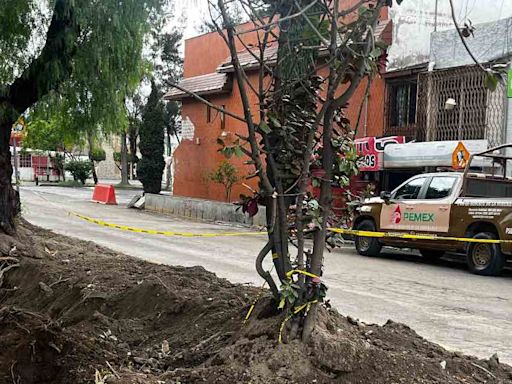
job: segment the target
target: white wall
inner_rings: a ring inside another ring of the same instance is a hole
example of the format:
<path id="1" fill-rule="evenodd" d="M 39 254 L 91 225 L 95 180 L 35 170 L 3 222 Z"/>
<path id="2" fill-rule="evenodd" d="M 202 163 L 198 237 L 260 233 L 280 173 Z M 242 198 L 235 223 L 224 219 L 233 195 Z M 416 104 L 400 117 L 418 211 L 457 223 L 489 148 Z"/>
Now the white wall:
<path id="1" fill-rule="evenodd" d="M 22 181 L 33 181 L 34 179 L 34 172 L 33 168 L 29 167 L 22 167 L 24 168 L 19 168 L 19 173 L 21 182 Z"/>
<path id="2" fill-rule="evenodd" d="M 395 4 L 390 10 L 390 16 L 393 21 L 393 43 L 389 50 L 388 63 L 388 70 L 394 70 L 404 68 L 408 66 L 429 62 L 430 42 L 430 33 L 434 31 L 435 9 L 436 0 L 404 0 L 400 6 Z M 512 16 L 512 0 L 454 0 L 457 22 L 462 25 L 468 18 L 475 24 L 498 20 Z M 449 0 L 437 0 L 438 4 L 437 21 L 437 31 L 455 29 L 451 16 Z M 474 34 L 479 34 L 477 29 Z"/>

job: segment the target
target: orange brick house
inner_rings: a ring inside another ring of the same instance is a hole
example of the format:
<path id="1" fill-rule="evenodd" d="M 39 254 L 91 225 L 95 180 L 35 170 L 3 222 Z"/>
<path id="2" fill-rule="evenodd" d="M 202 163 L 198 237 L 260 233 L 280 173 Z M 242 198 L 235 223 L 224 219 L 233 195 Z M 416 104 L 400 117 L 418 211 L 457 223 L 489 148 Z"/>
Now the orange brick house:
<path id="1" fill-rule="evenodd" d="M 173 190 L 174 195 L 215 200 L 223 200 L 225 195 L 223 186 L 208 180 L 208 176 L 225 158 L 219 151 L 218 138 L 222 138 L 225 142 L 236 139 L 236 134 L 246 135 L 247 128 L 244 123 L 217 111 L 194 99 L 190 95 L 175 88 L 165 95 L 166 100 L 179 100 L 182 104 L 182 140 L 174 153 L 174 164 L 175 168 Z M 215 105 L 221 106 L 226 110 L 238 115 L 244 116 L 238 88 L 232 71 L 228 48 L 220 35 L 216 31 L 185 40 L 184 77 L 178 86 L 199 95 Z M 384 129 L 384 117 L 385 81 L 378 75 L 372 83 L 357 130 L 357 137 L 372 136 L 381 136 Z M 244 65 L 250 82 L 257 88 L 258 76 L 257 66 L 252 56 L 240 44 L 238 48 L 240 61 Z M 355 124 L 362 104 L 364 101 L 367 84 L 364 80 L 353 97 L 347 110 L 348 117 Z M 375 32 L 377 38 L 391 44 L 392 31 L 387 9 L 383 9 L 378 27 Z M 255 167 L 243 164 L 246 159 L 233 157 L 229 161 L 237 168 L 239 176 L 243 177 L 253 172 Z M 250 194 L 249 190 L 241 182 L 234 186 L 231 196 L 234 202 L 241 193 Z M 248 33 L 243 35 L 245 44 L 249 46 L 257 44 L 257 33 Z M 254 93 L 249 91 L 250 102 L 257 108 L 258 101 Z M 257 178 L 242 182 L 252 187 L 256 188 Z M 269 57 L 277 51 L 276 45 L 266 50 Z M 254 26 L 251 22 L 238 27 L 249 29 Z"/>

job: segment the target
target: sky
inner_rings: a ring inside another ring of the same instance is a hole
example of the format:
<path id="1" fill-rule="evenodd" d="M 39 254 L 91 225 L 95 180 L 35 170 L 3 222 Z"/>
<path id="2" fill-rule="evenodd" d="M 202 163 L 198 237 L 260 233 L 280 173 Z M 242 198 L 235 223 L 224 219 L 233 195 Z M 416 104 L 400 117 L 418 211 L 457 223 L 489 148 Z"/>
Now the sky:
<path id="1" fill-rule="evenodd" d="M 199 35 L 198 28 L 209 17 L 208 8 L 208 0 L 184 0 L 176 2 L 175 18 L 184 22 L 184 39 L 186 39 Z"/>

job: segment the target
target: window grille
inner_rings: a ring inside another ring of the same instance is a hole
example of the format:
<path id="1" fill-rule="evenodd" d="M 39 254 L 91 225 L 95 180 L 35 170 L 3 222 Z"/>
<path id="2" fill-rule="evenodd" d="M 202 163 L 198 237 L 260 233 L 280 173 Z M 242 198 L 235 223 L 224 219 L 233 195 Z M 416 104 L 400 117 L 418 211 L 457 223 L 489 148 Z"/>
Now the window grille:
<path id="1" fill-rule="evenodd" d="M 499 82 L 496 91 L 488 90 L 485 85 L 486 74 L 479 68 L 474 66 L 421 73 L 419 77 L 418 88 L 417 125 L 416 140 L 421 141 L 438 141 L 487 139 L 491 147 L 503 143 L 505 116 L 505 82 Z M 450 98 L 455 100 L 456 104 L 453 109 L 446 109 L 445 104 Z"/>

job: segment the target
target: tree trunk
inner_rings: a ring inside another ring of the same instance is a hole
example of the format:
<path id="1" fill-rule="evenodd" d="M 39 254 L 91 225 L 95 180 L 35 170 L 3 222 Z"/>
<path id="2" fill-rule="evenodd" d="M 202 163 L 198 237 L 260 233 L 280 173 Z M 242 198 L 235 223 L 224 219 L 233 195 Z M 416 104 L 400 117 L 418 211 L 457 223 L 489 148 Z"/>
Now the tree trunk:
<path id="1" fill-rule="evenodd" d="M 2 87 L 0 94 L 0 230 L 9 233 L 14 233 L 14 218 L 20 211 L 19 195 L 12 187 L 12 173 L 11 158 L 9 146 L 11 127 L 18 117 L 22 113 L 50 91 L 54 89 L 71 74 L 72 67 L 71 65 L 72 59 L 76 52 L 76 39 L 79 33 L 80 24 L 75 21 L 75 12 L 70 12 L 67 0 L 57 0 L 54 4 L 53 15 L 46 34 L 46 43 L 39 55 L 9 87 Z M 54 76 L 47 76 L 48 62 L 57 67 L 60 71 L 55 71 Z"/>
<path id="2" fill-rule="evenodd" d="M 95 165 L 93 157 L 93 141 L 92 136 L 90 132 L 87 133 L 87 134 L 89 150 L 89 159 L 91 163 L 92 167 L 92 172 L 93 180 L 95 185 L 98 184 L 98 179 L 97 174 L 95 169 Z"/>
<path id="3" fill-rule="evenodd" d="M 13 172 L 11 162 L 11 156 L 9 144 L 11 132 L 11 128 L 15 120 L 11 119 L 6 116 L 0 116 L 0 230 L 1 230 L 8 234 L 14 234 L 14 220 L 16 216 L 20 211 L 19 194 L 12 188 L 12 176 Z M 4 113 L 2 108 L 0 105 L 0 113 Z"/>
<path id="4" fill-rule="evenodd" d="M 92 175 L 94 184 L 97 185 L 98 183 L 98 178 L 95 168 L 95 164 L 93 160 L 91 158 L 92 171 Z"/>
<path id="5" fill-rule="evenodd" d="M 166 161 L 166 184 L 165 188 L 166 190 L 170 190 L 171 185 L 172 181 L 172 176 L 171 171 L 172 165 L 172 161 Z M 169 157 L 170 157 L 172 153 L 171 148 L 171 138 L 170 134 L 171 134 L 169 127 L 167 129 L 166 139 L 167 155 Z"/>
<path id="6" fill-rule="evenodd" d="M 126 140 L 127 142 L 127 135 L 124 131 L 121 135 L 121 184 L 124 185 L 129 185 L 128 176 L 129 171 L 128 166 L 128 156 L 127 150 L 128 152 Z"/>
<path id="7" fill-rule="evenodd" d="M 135 161 L 134 161 L 137 157 L 137 143 L 138 133 L 136 129 L 132 128 L 133 129 L 129 129 L 128 139 L 129 143 L 129 152 L 131 156 L 130 167 L 130 179 L 135 180 L 136 178 L 135 165 Z"/>
<path id="8" fill-rule="evenodd" d="M 333 175 L 334 151 L 331 143 L 333 126 L 334 110 L 329 106 L 325 113 L 324 120 L 323 143 L 323 147 L 322 168 L 325 174 L 322 180 L 319 201 L 322 212 L 322 228 L 314 233 L 314 240 L 313 253 L 311 257 L 310 266 L 310 272 L 318 276 L 322 275 L 323 258 L 324 254 L 329 216 L 331 212 L 332 198 L 332 189 L 331 182 Z M 302 338 L 303 342 L 308 342 L 314 328 L 316 321 L 318 304 L 312 304 L 311 308 L 305 320 Z"/>
<path id="9" fill-rule="evenodd" d="M 120 157 L 121 163 L 121 184 L 126 185 L 130 184 L 129 183 L 129 178 L 131 171 L 130 173 L 128 158 L 127 136 L 125 132 L 124 131 L 121 135 L 121 159 Z"/>

